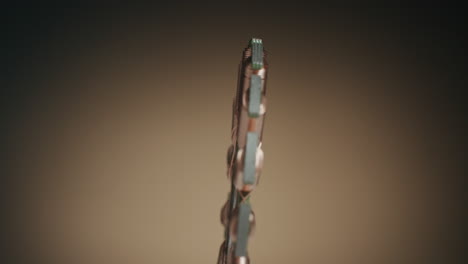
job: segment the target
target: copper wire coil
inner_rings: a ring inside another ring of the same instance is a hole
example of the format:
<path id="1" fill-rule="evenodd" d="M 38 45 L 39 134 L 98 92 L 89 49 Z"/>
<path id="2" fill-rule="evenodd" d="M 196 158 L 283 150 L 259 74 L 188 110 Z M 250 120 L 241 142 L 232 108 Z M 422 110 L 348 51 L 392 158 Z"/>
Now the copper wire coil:
<path id="1" fill-rule="evenodd" d="M 250 56 L 251 58 L 252 52 L 250 47 L 249 47 L 245 49 L 243 55 L 243 61 L 247 60 Z"/>

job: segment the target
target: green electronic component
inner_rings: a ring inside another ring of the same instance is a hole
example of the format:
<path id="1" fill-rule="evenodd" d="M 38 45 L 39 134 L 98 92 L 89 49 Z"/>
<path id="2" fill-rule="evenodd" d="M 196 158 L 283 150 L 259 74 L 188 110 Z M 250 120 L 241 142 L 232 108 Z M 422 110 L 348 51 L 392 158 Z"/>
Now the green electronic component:
<path id="1" fill-rule="evenodd" d="M 254 70 L 258 70 L 262 68 L 263 68 L 263 44 L 261 39 L 253 38 L 250 43 L 252 51 L 252 67 Z"/>

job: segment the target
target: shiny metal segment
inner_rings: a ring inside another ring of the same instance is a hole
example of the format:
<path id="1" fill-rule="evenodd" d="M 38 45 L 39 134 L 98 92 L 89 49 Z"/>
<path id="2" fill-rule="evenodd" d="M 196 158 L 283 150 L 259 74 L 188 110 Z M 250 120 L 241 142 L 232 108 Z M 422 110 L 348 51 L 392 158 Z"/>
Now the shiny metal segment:
<path id="1" fill-rule="evenodd" d="M 247 254 L 247 244 L 250 226 L 250 221 L 249 221 L 251 209 L 250 204 L 246 203 L 241 203 L 239 209 L 238 221 L 237 228 L 237 237 L 235 251 L 235 256 L 246 256 Z"/>
<path id="2" fill-rule="evenodd" d="M 238 232 L 240 216 L 240 209 L 243 203 L 244 205 L 247 204 L 250 206 L 250 203 L 247 201 L 240 203 L 234 210 L 231 217 L 229 225 L 230 238 L 232 242 L 236 242 L 239 238 L 238 236 Z M 247 237 L 251 237 L 254 233 L 255 232 L 256 220 L 254 212 L 251 208 L 250 211 L 248 218 L 248 221 L 249 229 L 247 233 Z"/>
<path id="3" fill-rule="evenodd" d="M 255 170 L 254 179 L 251 184 L 246 184 L 244 181 L 244 175 L 245 157 L 245 153 L 244 149 L 238 150 L 236 158 L 230 178 L 230 180 L 232 176 L 232 181 L 235 187 L 238 191 L 249 192 L 253 190 L 256 186 L 258 184 L 263 167 L 264 158 L 264 154 L 260 143 L 255 152 Z"/>
<path id="4" fill-rule="evenodd" d="M 256 166 L 256 152 L 258 145 L 258 137 L 257 133 L 253 132 L 249 132 L 247 135 L 247 142 L 245 150 L 244 161 L 244 168 L 243 183 L 246 185 L 253 185 L 255 182 Z"/>
<path id="5" fill-rule="evenodd" d="M 261 95 L 261 87 L 262 81 L 260 76 L 254 74 L 251 77 L 249 92 L 249 104 L 248 109 L 249 117 L 257 117 L 260 115 Z"/>

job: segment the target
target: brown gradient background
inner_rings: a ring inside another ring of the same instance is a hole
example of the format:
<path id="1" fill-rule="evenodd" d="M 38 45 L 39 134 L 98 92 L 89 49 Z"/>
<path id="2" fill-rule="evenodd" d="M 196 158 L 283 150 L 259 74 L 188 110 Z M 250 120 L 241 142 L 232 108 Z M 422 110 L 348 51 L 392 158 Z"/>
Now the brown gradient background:
<path id="1" fill-rule="evenodd" d="M 251 201 L 257 217 L 257 230 L 248 244 L 252 263 L 462 263 L 458 236 L 463 153 L 460 127 L 464 122 L 462 88 L 465 68 L 461 55 L 465 50 L 460 35 L 461 15 L 453 9 L 329 9 L 291 4 L 217 4 L 92 7 L 68 8 L 7 8 L 8 29 L 5 38 L 6 85 L 2 92 L 2 147 L 6 152 L 2 159 L 7 213 L 4 238 L 8 245 L 4 263 L 214 263 L 224 234 L 218 214 L 230 188 L 226 176 L 226 150 L 230 143 L 231 105 L 237 83 L 237 68 L 243 49 L 251 37 L 262 37 L 269 55 L 268 110 L 264 134 L 265 166 L 260 184 Z"/>

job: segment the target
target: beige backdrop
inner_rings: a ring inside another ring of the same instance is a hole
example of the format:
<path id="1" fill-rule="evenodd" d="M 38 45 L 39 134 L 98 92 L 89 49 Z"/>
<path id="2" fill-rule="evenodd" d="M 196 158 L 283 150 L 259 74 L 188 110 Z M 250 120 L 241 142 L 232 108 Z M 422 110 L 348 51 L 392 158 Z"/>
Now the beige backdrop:
<path id="1" fill-rule="evenodd" d="M 289 14 L 288 19 L 276 20 L 273 14 L 252 27 L 248 19 L 219 14 L 204 18 L 193 15 L 182 20 L 158 22 L 118 19 L 98 24 L 81 22 L 53 32 L 30 59 L 31 74 L 21 85 L 41 87 L 41 91 L 29 97 L 28 106 L 14 126 L 10 144 L 19 158 L 11 171 L 25 177 L 19 188 L 18 213 L 23 217 L 16 225 L 25 254 L 38 263 L 214 263 L 224 234 L 218 215 L 230 189 L 226 175 L 226 151 L 230 143 L 231 105 L 236 87 L 238 65 L 242 51 L 251 37 L 261 37 L 269 54 L 268 107 L 264 136 L 265 165 L 260 184 L 253 195 L 252 204 L 257 217 L 257 229 L 248 246 L 253 264 L 296 263 L 426 263 L 435 257 L 435 250 L 445 238 L 444 227 L 450 223 L 443 173 L 451 173 L 450 159 L 442 159 L 452 146 L 437 139 L 448 134 L 449 128 L 442 125 L 444 115 L 432 106 L 438 95 L 421 93 L 435 91 L 437 69 L 401 39 L 401 28 L 375 28 L 344 19 L 335 21 L 323 17 L 305 22 Z"/>

